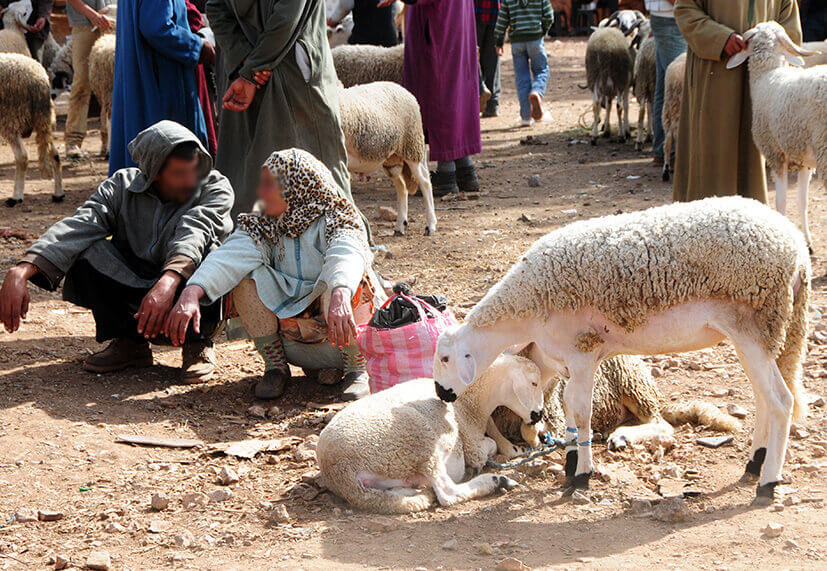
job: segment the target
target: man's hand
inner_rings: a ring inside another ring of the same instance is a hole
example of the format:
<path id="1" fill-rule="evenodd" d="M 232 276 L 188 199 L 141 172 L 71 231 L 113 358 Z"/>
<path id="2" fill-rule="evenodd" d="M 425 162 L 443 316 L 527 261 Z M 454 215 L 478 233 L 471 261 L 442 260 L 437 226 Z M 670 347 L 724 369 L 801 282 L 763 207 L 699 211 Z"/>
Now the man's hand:
<path id="1" fill-rule="evenodd" d="M 25 318 L 28 312 L 30 299 L 27 287 L 27 280 L 36 274 L 38 270 L 34 265 L 24 262 L 9 269 L 0 290 L 0 321 L 8 332 L 13 334 L 19 327 L 21 318 Z"/>
<path id="2" fill-rule="evenodd" d="M 207 40 L 202 40 L 202 46 L 199 58 L 199 63 L 204 64 L 208 66 L 214 66 L 215 62 L 216 53 L 215 48 L 212 43 Z"/>
<path id="3" fill-rule="evenodd" d="M 740 34 L 733 32 L 729 37 L 724 47 L 724 51 L 727 57 L 731 57 L 738 53 L 742 51 L 746 48 L 746 42 Z"/>
<path id="4" fill-rule="evenodd" d="M 259 89 L 268 82 L 271 76 L 271 71 L 265 70 L 262 71 L 254 72 L 254 77 L 255 81 L 259 84 L 257 87 Z"/>
<path id="5" fill-rule="evenodd" d="M 46 17 L 39 17 L 32 25 L 28 27 L 28 30 L 33 33 L 40 32 L 45 27 L 46 23 Z"/>
<path id="6" fill-rule="evenodd" d="M 223 98 L 223 105 L 225 109 L 241 112 L 246 110 L 252 102 L 258 85 L 243 78 L 239 77 L 228 88 Z"/>
<path id="7" fill-rule="evenodd" d="M 332 345 L 341 349 L 349 345 L 356 335 L 356 326 L 351 305 L 351 295 L 348 287 L 337 287 L 332 292 L 328 311 L 327 322 L 329 339 Z"/>
<path id="8" fill-rule="evenodd" d="M 167 270 L 145 296 L 134 318 L 138 320 L 137 331 L 147 339 L 152 339 L 158 336 L 162 331 L 168 315 L 175 301 L 175 294 L 182 277 L 175 272 Z"/>
<path id="9" fill-rule="evenodd" d="M 175 346 L 179 346 L 184 343 L 186 336 L 186 332 L 191 320 L 195 333 L 200 333 L 200 299 L 206 294 L 200 286 L 192 285 L 184 288 L 175 306 L 168 316 L 164 327 L 164 331 L 167 336 Z"/>
<path id="10" fill-rule="evenodd" d="M 382 7 L 386 7 L 391 5 L 397 0 L 381 0 L 377 3 L 377 7 L 382 8 Z"/>
<path id="11" fill-rule="evenodd" d="M 112 28 L 112 23 L 107 17 L 100 13 L 96 11 L 90 9 L 90 12 L 87 17 L 93 25 L 95 27 L 101 32 L 105 32 Z"/>
<path id="12" fill-rule="evenodd" d="M 504 47 L 502 46 L 498 46 L 496 49 L 498 57 L 503 57 L 504 51 Z"/>

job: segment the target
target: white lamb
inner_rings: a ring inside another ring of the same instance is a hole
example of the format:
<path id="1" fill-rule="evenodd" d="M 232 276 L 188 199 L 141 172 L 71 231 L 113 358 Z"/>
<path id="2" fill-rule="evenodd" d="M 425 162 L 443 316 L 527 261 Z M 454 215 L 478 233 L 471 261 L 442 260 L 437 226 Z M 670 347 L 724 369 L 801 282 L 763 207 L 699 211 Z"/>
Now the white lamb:
<path id="1" fill-rule="evenodd" d="M 759 24 L 743 34 L 748 48 L 730 58 L 726 68 L 734 68 L 749 59 L 749 75 L 753 122 L 752 131 L 755 142 L 776 177 L 776 209 L 785 214 L 789 168 L 798 169 L 798 203 L 802 226 L 808 246 L 812 253 L 812 241 L 809 229 L 807 207 L 809 181 L 815 168 L 824 177 L 827 173 L 827 65 L 798 69 L 789 65 L 804 66 L 804 60 L 800 57 L 814 54 L 795 45 L 780 24 L 771 21 Z"/>
<path id="2" fill-rule="evenodd" d="M 0 29 L 0 53 L 16 53 L 27 56 L 31 56 L 25 37 L 25 32 L 27 28 L 27 22 L 33 11 L 32 5 L 30 0 L 19 0 L 10 4 L 4 9 L 0 9 L 2 16 L 3 29 Z"/>
<path id="3" fill-rule="evenodd" d="M 528 423 L 539 421 L 543 408 L 543 390 L 539 383 L 539 370 L 530 360 L 517 356 L 502 356 L 491 364 L 475 385 L 453 404 L 446 404 L 435 395 L 433 379 L 422 379 L 406 382 L 354 402 L 337 414 L 321 433 L 316 452 L 324 485 L 357 508 L 386 513 L 406 513 L 425 509 L 434 504 L 434 495 L 442 507 L 490 494 L 499 489 L 511 489 L 517 484 L 509 478 L 495 474 L 482 474 L 462 483 L 468 473 L 477 474 L 496 451 L 495 441 L 485 436 L 490 415 L 499 406 L 506 406 Z"/>
<path id="4" fill-rule="evenodd" d="M 677 141 L 680 119 L 686 60 L 686 53 L 684 52 L 672 61 L 667 68 L 665 76 L 664 97 L 664 103 L 662 113 L 662 121 L 665 135 L 664 146 L 664 162 L 662 176 L 663 182 L 669 182 L 672 169 L 671 163 L 672 155 L 672 150 Z"/>
<path id="5" fill-rule="evenodd" d="M 420 108 L 414 96 L 401 86 L 390 82 L 375 82 L 339 90 L 340 113 L 348 158 L 348 168 L 353 174 L 368 175 L 382 168 L 391 179 L 396 189 L 398 214 L 395 229 L 395 235 L 404 235 L 408 224 L 408 196 L 421 189 L 425 203 L 427 220 L 425 234 L 430 235 L 436 231 L 436 218 L 431 181 L 426 164 L 426 150 Z"/>
<path id="6" fill-rule="evenodd" d="M 673 204 L 633 213 L 576 222 L 540 238 L 471 311 L 464 324 L 439 336 L 434 367 L 438 395 L 445 400 L 455 399 L 508 347 L 533 341 L 568 381 L 564 394 L 569 454 L 577 454 L 576 470 L 571 479 L 572 486 L 586 488 L 593 469 L 590 436 L 593 378 L 599 363 L 617 354 L 654 354 L 697 350 L 730 338 L 756 394 L 756 426 L 747 474 L 760 475 L 759 496 L 771 497 L 780 481 L 791 417 L 802 414 L 801 366 L 806 348 L 807 306 L 812 275 L 804 237 L 787 218 L 759 202 L 737 196 Z"/>

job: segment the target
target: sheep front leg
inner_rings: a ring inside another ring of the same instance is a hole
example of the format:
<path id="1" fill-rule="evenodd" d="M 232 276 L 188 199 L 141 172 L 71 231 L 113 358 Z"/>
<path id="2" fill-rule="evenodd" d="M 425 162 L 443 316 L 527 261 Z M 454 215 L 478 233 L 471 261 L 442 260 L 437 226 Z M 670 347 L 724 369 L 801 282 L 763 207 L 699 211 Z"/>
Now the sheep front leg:
<path id="1" fill-rule="evenodd" d="M 28 162 L 28 156 L 22 138 L 18 135 L 14 140 L 10 141 L 15 160 L 15 179 L 14 184 L 13 197 L 6 200 L 6 207 L 13 207 L 22 202 L 24 195 L 25 178 Z"/>
<path id="2" fill-rule="evenodd" d="M 630 88 L 627 87 L 623 92 L 622 97 L 622 112 L 623 118 L 622 125 L 623 130 L 621 136 L 623 141 L 627 141 L 631 135 L 630 129 L 629 108 L 629 104 Z"/>
<path id="3" fill-rule="evenodd" d="M 440 505 L 446 507 L 471 499 L 483 497 L 491 494 L 498 490 L 509 490 L 519 485 L 515 481 L 505 476 L 494 474 L 481 474 L 464 483 L 454 483 L 441 462 L 432 474 L 426 475 Z"/>
<path id="4" fill-rule="evenodd" d="M 489 418 L 486 429 L 486 434 L 495 442 L 498 452 L 503 455 L 509 460 L 521 454 L 517 447 L 500 432 L 493 418 Z"/>
<path id="5" fill-rule="evenodd" d="M 647 118 L 648 126 L 647 130 L 646 141 L 650 141 L 653 140 L 654 126 L 654 105 L 652 101 L 650 101 L 646 104 L 647 110 Z"/>
<path id="6" fill-rule="evenodd" d="M 635 151 L 642 151 L 644 143 L 646 134 L 645 133 L 644 125 L 646 110 L 646 105 L 642 104 L 639 107 L 639 111 L 637 129 L 637 133 L 635 145 Z"/>
<path id="7" fill-rule="evenodd" d="M 775 174 L 776 188 L 776 208 L 779 213 L 786 214 L 786 202 L 788 186 L 788 168 L 786 162 L 782 162 L 778 170 Z"/>
<path id="8" fill-rule="evenodd" d="M 610 121 L 612 109 L 612 96 L 604 97 L 604 101 L 606 112 L 606 120 L 603 131 L 602 136 L 605 137 L 609 137 L 611 133 Z"/>
<path id="9" fill-rule="evenodd" d="M 808 214 L 808 190 L 813 170 L 806 167 L 801 167 L 798 176 L 798 186 L 797 201 L 803 232 L 811 255 L 813 253 L 812 240 L 809 229 Z"/>
<path id="10" fill-rule="evenodd" d="M 50 144 L 50 153 L 52 165 L 52 173 L 54 185 L 54 189 L 52 197 L 52 201 L 56 203 L 62 202 L 65 197 L 65 192 L 63 187 L 62 174 L 62 167 L 59 153 L 54 143 Z"/>
<path id="11" fill-rule="evenodd" d="M 385 168 L 386 172 L 393 182 L 397 195 L 397 218 L 394 230 L 394 236 L 404 236 L 408 225 L 408 194 L 405 182 L 402 176 L 402 165 L 397 165 L 389 168 Z"/>
<path id="12" fill-rule="evenodd" d="M 432 185 L 430 180 L 430 176 L 427 164 L 424 161 L 419 163 L 408 162 L 408 165 L 411 169 L 417 181 L 425 203 L 426 211 L 426 235 L 433 235 L 436 230 L 437 221 L 435 211 Z"/>
<path id="13" fill-rule="evenodd" d="M 599 128 L 601 108 L 601 99 L 596 91 L 592 94 L 593 100 L 593 121 L 591 137 L 591 144 L 595 146 L 599 133 Z"/>
<path id="14" fill-rule="evenodd" d="M 592 393 L 597 363 L 594 357 L 585 354 L 576 356 L 566 362 L 570 375 L 570 379 L 564 390 L 564 404 L 567 427 L 567 442 L 566 453 L 567 483 L 570 487 L 566 494 L 572 493 L 576 489 L 588 489 L 590 477 L 593 471 L 591 440 Z M 573 473 L 570 472 L 572 453 L 576 454 L 577 463 Z M 576 441 L 572 440 L 570 435 L 575 435 Z"/>

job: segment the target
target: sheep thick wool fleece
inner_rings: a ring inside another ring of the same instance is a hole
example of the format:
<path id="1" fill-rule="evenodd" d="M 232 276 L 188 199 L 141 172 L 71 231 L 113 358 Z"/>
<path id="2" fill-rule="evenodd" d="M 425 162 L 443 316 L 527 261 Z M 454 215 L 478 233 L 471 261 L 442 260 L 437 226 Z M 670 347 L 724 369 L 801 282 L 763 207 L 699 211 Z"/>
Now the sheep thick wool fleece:
<path id="1" fill-rule="evenodd" d="M 381 81 L 386 81 L 401 84 L 404 55 L 404 45 L 399 45 L 391 48 L 371 45 L 343 45 L 335 48 L 331 51 L 337 76 L 342 85 L 347 88 L 357 85 Z"/>
<path id="2" fill-rule="evenodd" d="M 755 201 L 734 196 L 663 206 L 628 214 L 597 218 L 568 225 L 539 239 L 471 311 L 466 319 L 473 327 L 484 327 L 503 319 L 544 318 L 555 312 L 573 311 L 591 306 L 628 332 L 646 323 L 648 315 L 689 301 L 709 299 L 734 300 L 753 308 L 765 348 L 776 357 L 785 346 L 788 325 L 794 321 L 794 302 L 799 306 L 809 290 L 811 270 L 808 251 L 802 235 L 786 217 Z M 794 298 L 793 285 L 799 277 L 804 294 Z"/>

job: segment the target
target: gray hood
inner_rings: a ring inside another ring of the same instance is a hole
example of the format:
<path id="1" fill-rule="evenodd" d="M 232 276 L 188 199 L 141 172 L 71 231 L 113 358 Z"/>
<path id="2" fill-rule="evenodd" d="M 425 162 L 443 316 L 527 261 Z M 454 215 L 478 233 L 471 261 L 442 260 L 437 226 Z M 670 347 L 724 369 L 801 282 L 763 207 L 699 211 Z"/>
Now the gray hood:
<path id="1" fill-rule="evenodd" d="M 145 179 L 142 184 L 134 184 L 129 187 L 134 192 L 142 192 L 148 189 L 175 146 L 187 142 L 193 142 L 198 145 L 200 157 L 200 178 L 205 178 L 212 169 L 212 159 L 204 146 L 194 133 L 180 124 L 173 121 L 163 120 L 140 132 L 128 145 L 128 149 L 134 162 L 138 165 Z"/>

